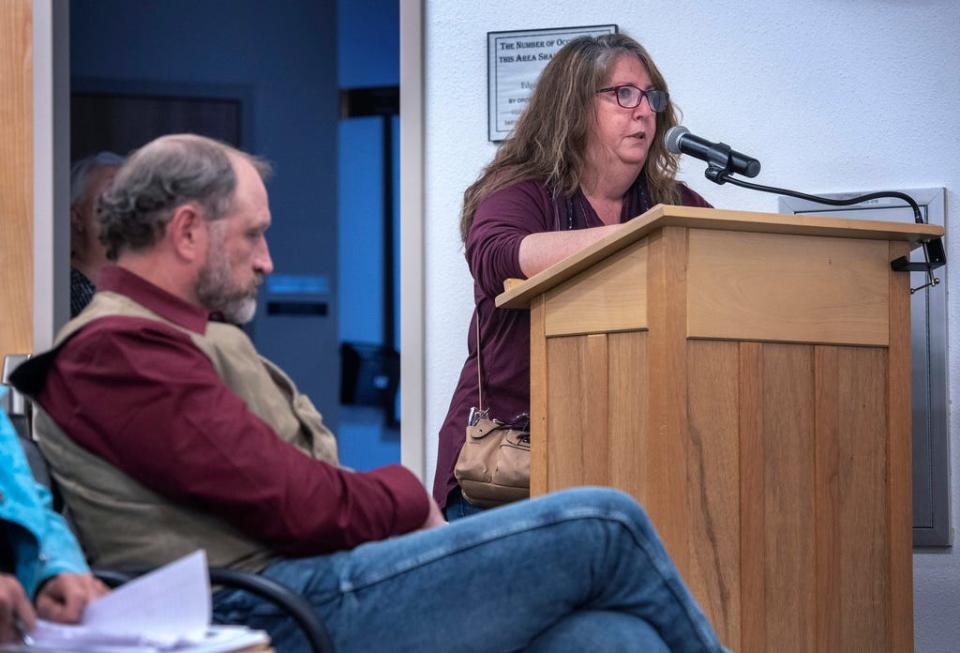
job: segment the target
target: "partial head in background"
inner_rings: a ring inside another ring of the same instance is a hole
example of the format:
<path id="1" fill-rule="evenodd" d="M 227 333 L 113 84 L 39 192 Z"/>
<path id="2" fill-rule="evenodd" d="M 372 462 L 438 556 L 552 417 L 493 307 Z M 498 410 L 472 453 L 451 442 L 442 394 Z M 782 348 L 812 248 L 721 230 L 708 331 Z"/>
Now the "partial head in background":
<path id="1" fill-rule="evenodd" d="M 99 197 L 112 180 L 117 170 L 124 162 L 124 158 L 111 152 L 104 151 L 76 162 L 71 166 L 71 194 L 70 213 L 71 235 L 71 264 L 95 282 L 96 273 L 106 260 L 105 251 L 99 240 L 99 229 L 96 219 L 96 210 Z"/>
<path id="2" fill-rule="evenodd" d="M 257 287 L 273 269 L 265 236 L 271 220 L 264 180 L 271 172 L 267 162 L 212 139 L 190 134 L 162 136 L 132 153 L 100 203 L 101 238 L 109 257 L 184 300 L 214 312 L 220 312 L 229 321 L 240 324 L 251 320 L 255 311 Z"/>
<path id="3" fill-rule="evenodd" d="M 546 66 L 510 138 L 501 145 L 494 159 L 481 176 L 465 193 L 461 224 L 461 235 L 465 240 L 478 202 L 491 193 L 520 181 L 532 179 L 548 183 L 558 194 L 570 195 L 580 187 L 589 164 L 588 155 L 604 128 L 600 111 L 617 98 L 609 93 L 597 94 L 598 90 L 620 83 L 614 76 L 627 74 L 623 66 L 633 67 L 630 84 L 643 84 L 647 79 L 631 80 L 642 72 L 649 78 L 649 86 L 640 91 L 655 90 L 665 94 L 665 102 L 654 112 L 648 97 L 643 97 L 637 110 L 655 113 L 649 123 L 655 126 L 654 133 L 645 135 L 643 171 L 653 202 L 675 203 L 679 197 L 675 182 L 677 157 L 667 152 L 662 138 L 666 130 L 678 123 L 677 111 L 670 99 L 666 82 L 649 53 L 635 40 L 624 34 L 610 34 L 596 37 L 580 37 L 564 45 Z M 616 105 L 621 115 L 630 110 Z"/>

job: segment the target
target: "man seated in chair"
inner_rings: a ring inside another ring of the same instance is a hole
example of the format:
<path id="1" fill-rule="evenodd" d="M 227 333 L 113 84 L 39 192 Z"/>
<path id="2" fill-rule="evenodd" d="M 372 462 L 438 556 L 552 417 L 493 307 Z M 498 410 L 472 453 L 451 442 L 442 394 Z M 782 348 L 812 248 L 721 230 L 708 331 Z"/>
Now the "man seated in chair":
<path id="1" fill-rule="evenodd" d="M 116 567 L 153 567 L 203 547 L 212 565 L 257 571 L 304 595 L 324 621 L 338 651 L 721 651 L 713 630 L 689 594 L 642 509 L 630 497 L 610 489 L 577 489 L 511 505 L 449 526 L 416 476 L 397 464 L 361 474 L 338 467 L 335 440 L 312 405 L 281 370 L 261 357 L 237 325 L 253 318 L 258 285 L 273 268 L 265 236 L 271 221 L 262 160 L 195 135 L 172 135 L 147 144 L 128 158 L 101 201 L 101 235 L 115 265 L 104 269 L 93 303 L 59 333 L 53 349 L 20 366 L 13 382 L 43 406 L 36 419 L 42 448 L 52 465 L 92 563 Z M 300 651 L 292 623 L 247 594 L 226 589 L 214 597 L 216 616 L 268 630 L 278 651 Z"/>
<path id="2" fill-rule="evenodd" d="M 0 643 L 17 641 L 21 635 L 19 629 L 32 630 L 37 615 L 48 620 L 60 622 L 78 622 L 88 602 L 106 592 L 107 588 L 90 574 L 79 546 L 61 516 L 51 509 L 49 492 L 34 480 L 14 428 L 4 412 L 0 408 Z M 0 387 L 0 400 L 8 389 Z M 30 598 L 35 597 L 36 612 Z"/>

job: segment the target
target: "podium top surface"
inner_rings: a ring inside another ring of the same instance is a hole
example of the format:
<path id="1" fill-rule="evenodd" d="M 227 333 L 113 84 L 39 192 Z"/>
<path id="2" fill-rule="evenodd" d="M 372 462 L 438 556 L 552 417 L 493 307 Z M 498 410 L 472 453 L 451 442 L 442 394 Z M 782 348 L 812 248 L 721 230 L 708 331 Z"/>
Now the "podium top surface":
<path id="1" fill-rule="evenodd" d="M 589 246 L 501 293 L 496 299 L 496 306 L 502 308 L 526 308 L 533 298 L 569 279 L 603 259 L 664 227 L 673 226 L 703 229 L 877 240 L 906 241 L 916 247 L 922 242 L 942 236 L 944 229 L 937 225 L 840 218 L 834 218 L 714 209 L 684 206 L 658 205 L 624 225 L 623 229 Z"/>

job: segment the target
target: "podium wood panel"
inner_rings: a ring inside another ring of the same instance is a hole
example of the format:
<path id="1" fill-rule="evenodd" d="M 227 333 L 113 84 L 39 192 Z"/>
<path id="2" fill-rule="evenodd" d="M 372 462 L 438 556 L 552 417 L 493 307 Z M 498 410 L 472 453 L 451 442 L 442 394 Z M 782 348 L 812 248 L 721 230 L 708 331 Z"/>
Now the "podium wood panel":
<path id="1" fill-rule="evenodd" d="M 705 610 L 712 614 L 717 632 L 731 650 L 741 650 L 741 645 L 740 490 L 738 479 L 740 458 L 739 427 L 738 343 L 698 341 L 688 348 L 688 365 L 689 393 L 688 402 L 689 424 L 688 499 L 692 518 L 689 527 L 690 568 L 686 579 L 694 595 L 700 597 Z"/>
<path id="2" fill-rule="evenodd" d="M 551 448 L 550 433 L 547 427 L 547 419 L 546 408 L 548 404 L 546 394 L 548 385 L 547 372 L 546 342 L 544 328 L 545 309 L 543 295 L 535 299 L 531 305 L 531 333 L 537 336 L 531 339 L 530 363 L 531 385 L 531 405 L 530 409 L 531 427 L 531 435 L 537 432 L 538 442 L 536 446 L 531 445 L 531 473 L 530 486 L 532 495 L 545 494 L 548 490 L 548 452 Z"/>
<path id="3" fill-rule="evenodd" d="M 608 336 L 610 385 L 615 390 L 609 395 L 610 475 L 608 483 L 634 495 L 643 506 L 648 504 L 643 479 L 648 476 L 649 457 L 645 454 L 651 447 L 648 424 L 645 418 L 647 406 L 642 399 L 649 384 L 647 357 L 647 331 L 625 333 L 615 333 Z"/>
<path id="4" fill-rule="evenodd" d="M 547 311 L 545 329 L 547 336 L 567 335 L 634 330 L 646 327 L 646 285 L 635 281 L 646 277 L 647 253 L 646 242 L 641 242 L 624 251 L 620 252 L 597 264 L 589 278 L 574 284 L 564 284 L 548 292 L 545 296 Z"/>
<path id="5" fill-rule="evenodd" d="M 886 345 L 888 341 L 888 243 L 883 241 L 807 236 L 784 237 L 772 234 L 692 229 L 689 234 L 687 334 L 692 337 L 844 344 Z"/>
<path id="6" fill-rule="evenodd" d="M 845 470 L 839 475 L 839 498 L 840 526 L 829 549 L 839 550 L 841 589 L 841 649 L 851 650 L 856 646 L 865 646 L 867 650 L 880 651 L 887 649 L 888 636 L 886 622 L 890 606 L 889 593 L 888 553 L 889 529 L 886 508 L 886 423 L 885 404 L 887 355 L 882 349 L 840 348 L 839 353 L 838 376 L 835 393 L 843 410 L 839 411 L 836 435 L 839 463 Z"/>
<path id="7" fill-rule="evenodd" d="M 838 349 L 834 347 L 816 347 L 815 352 L 815 387 L 817 408 L 815 428 L 817 433 L 816 452 L 816 503 L 817 509 L 815 529 L 817 557 L 816 568 L 817 590 L 816 642 L 818 651 L 841 650 L 841 599 L 839 589 L 841 569 L 841 549 L 835 546 L 836 535 L 841 530 L 841 515 L 838 507 L 840 499 L 840 465 L 839 440 L 840 398 L 836 392 L 839 376 L 839 360 Z"/>
<path id="8" fill-rule="evenodd" d="M 607 426 L 607 417 L 609 413 L 607 335 L 555 338 L 547 340 L 547 355 L 554 363 L 548 367 L 548 387 L 557 389 L 558 394 L 551 396 L 551 405 L 557 407 L 547 415 L 547 427 L 555 442 L 554 449 L 558 455 L 551 456 L 548 462 L 548 477 L 561 485 L 551 484 L 551 489 L 581 485 L 607 484 L 609 476 L 609 432 Z"/>
<path id="9" fill-rule="evenodd" d="M 685 281 L 687 249 L 687 231 L 679 227 L 666 227 L 650 235 L 649 242 L 647 284 L 649 330 L 647 356 L 650 384 L 644 393 L 648 403 L 644 418 L 647 422 L 649 468 L 651 472 L 645 489 L 647 500 L 646 508 L 668 549 L 680 568 L 687 569 L 689 556 L 688 542 L 689 508 L 684 489 L 687 485 L 687 439 L 675 437 L 676 433 L 687 433 L 687 360 L 685 336 L 686 306 Z M 654 476 L 658 482 L 649 482 Z"/>
<path id="10" fill-rule="evenodd" d="M 812 346 L 764 344 L 762 352 L 762 450 L 742 453 L 762 456 L 765 483 L 763 489 L 765 537 L 762 551 L 766 606 L 752 606 L 766 611 L 766 651 L 813 651 L 815 616 L 815 550 L 812 535 L 814 531 L 814 415 Z"/>
<path id="11" fill-rule="evenodd" d="M 889 275 L 890 293 L 890 340 L 888 350 L 889 359 L 887 367 L 886 409 L 889 433 L 887 440 L 887 478 L 885 498 L 888 517 L 890 550 L 888 562 L 889 590 L 891 600 L 888 604 L 888 640 L 893 651 L 913 651 L 912 506 L 911 342 L 910 327 L 909 274 L 891 274 Z M 892 260 L 908 254 L 911 248 L 904 242 L 890 242 L 889 254 Z"/>
<path id="12" fill-rule="evenodd" d="M 755 455 L 741 455 L 739 463 L 741 507 L 740 558 L 741 562 L 740 573 L 741 596 L 746 602 L 741 607 L 741 651 L 764 651 L 766 639 L 766 611 L 758 608 L 768 605 L 764 573 L 764 554 L 766 526 L 764 505 L 761 500 L 765 491 L 765 468 L 762 457 L 763 445 L 763 412 L 762 345 L 758 343 L 741 343 L 739 347 L 738 376 L 739 392 L 739 452 L 755 452 Z"/>

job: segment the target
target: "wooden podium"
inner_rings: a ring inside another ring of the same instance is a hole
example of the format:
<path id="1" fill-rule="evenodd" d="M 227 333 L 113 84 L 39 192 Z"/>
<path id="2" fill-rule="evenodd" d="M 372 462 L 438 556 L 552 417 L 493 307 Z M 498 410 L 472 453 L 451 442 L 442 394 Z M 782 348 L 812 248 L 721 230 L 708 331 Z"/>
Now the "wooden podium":
<path id="1" fill-rule="evenodd" d="M 937 226 L 657 206 L 615 234 L 499 295 L 498 307 L 531 309 L 532 494 L 578 485 L 610 485 L 631 493 L 646 508 L 671 555 L 728 648 L 745 652 L 912 651 L 910 316 L 909 274 L 890 271 L 890 263 L 924 240 L 943 234 Z"/>

